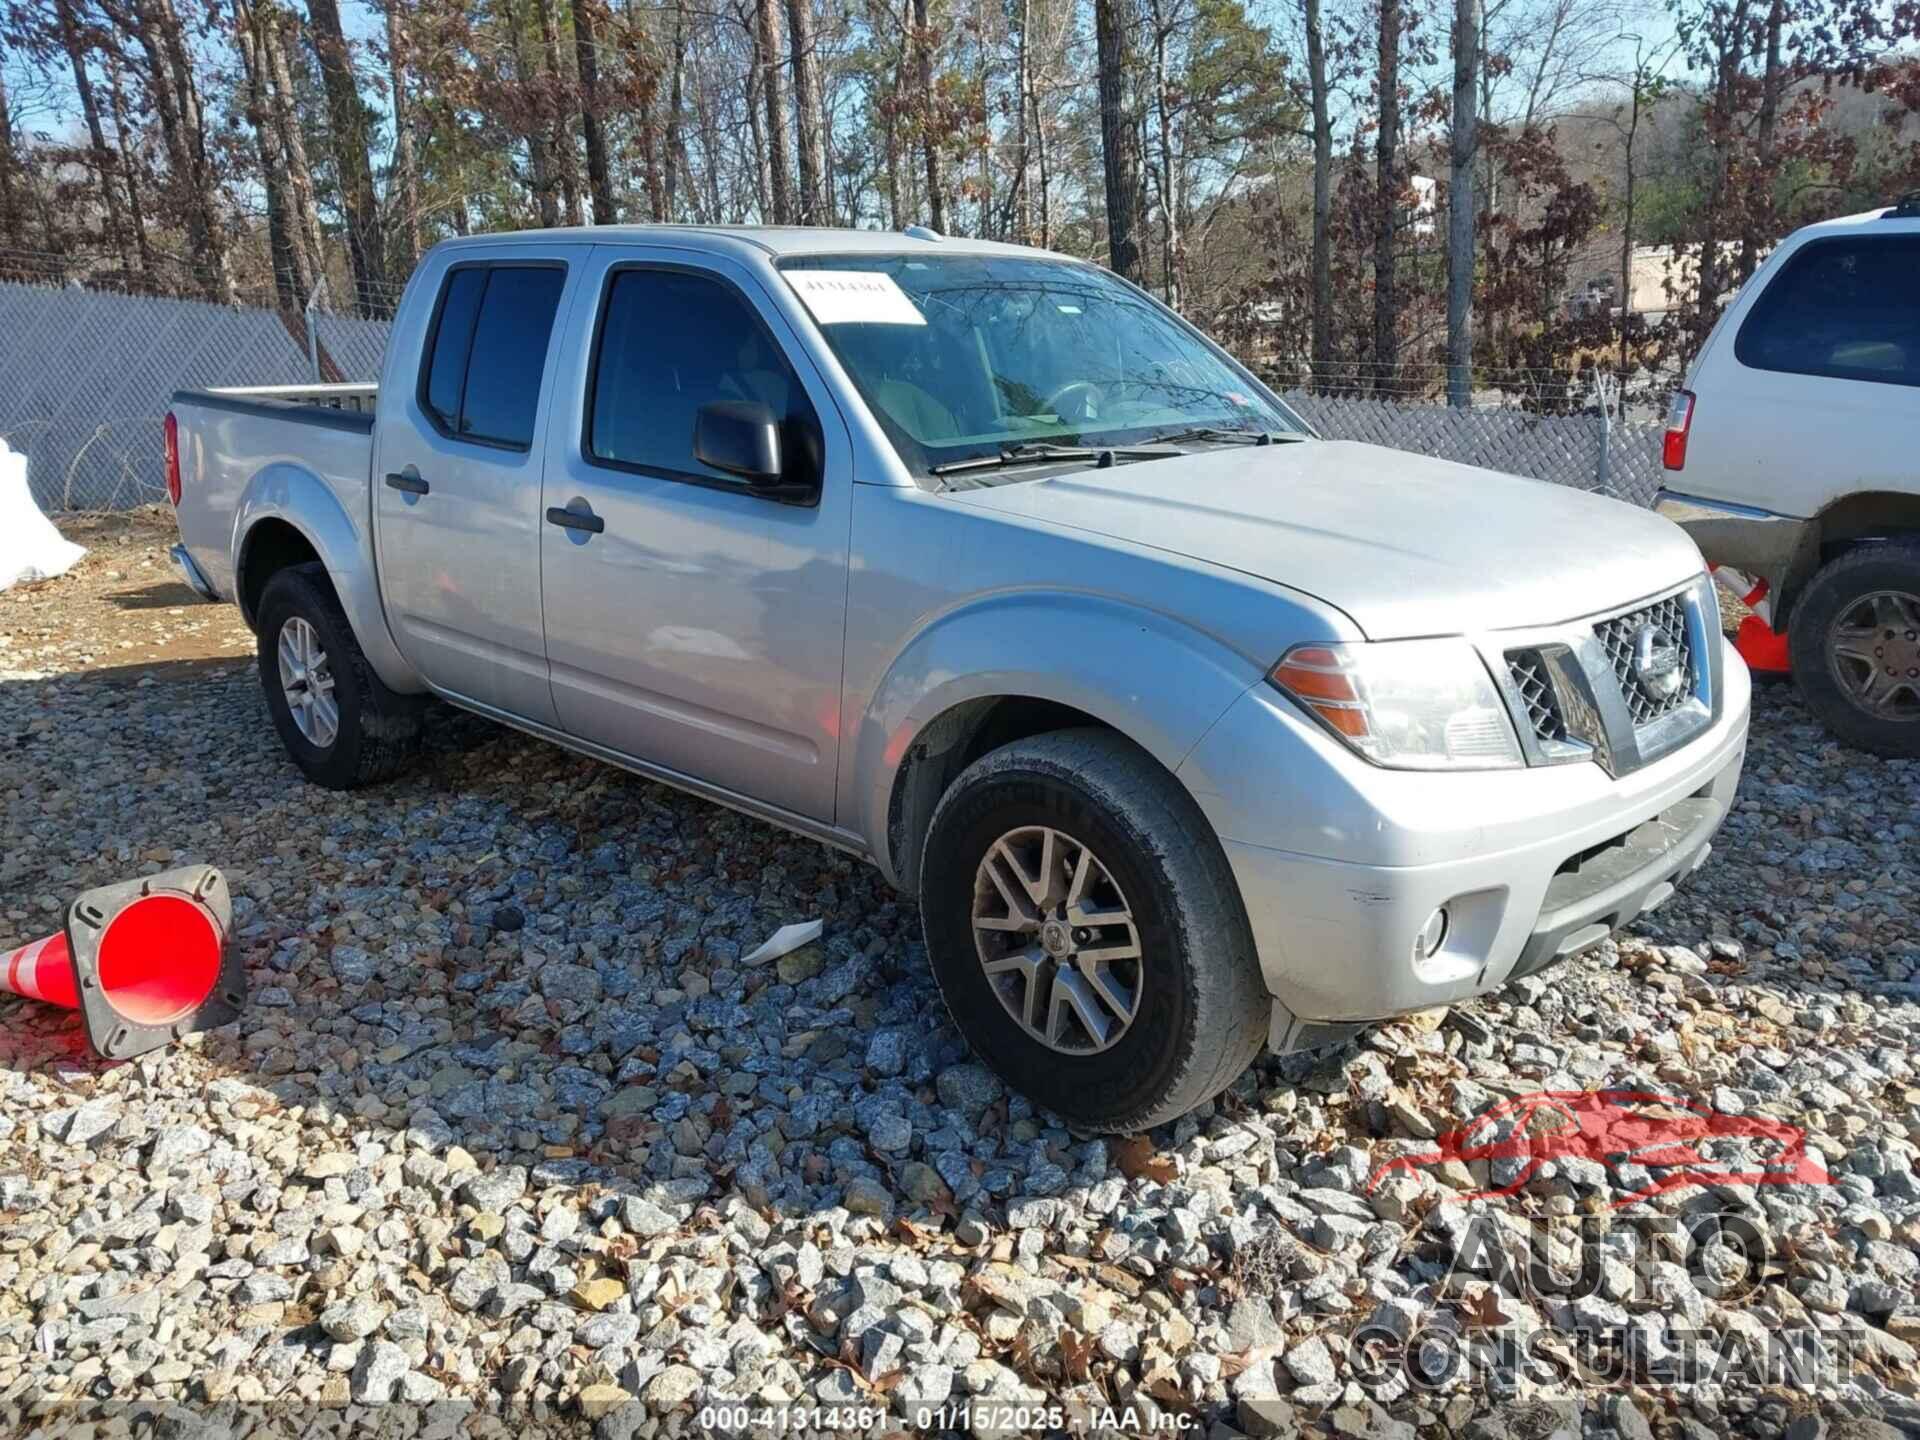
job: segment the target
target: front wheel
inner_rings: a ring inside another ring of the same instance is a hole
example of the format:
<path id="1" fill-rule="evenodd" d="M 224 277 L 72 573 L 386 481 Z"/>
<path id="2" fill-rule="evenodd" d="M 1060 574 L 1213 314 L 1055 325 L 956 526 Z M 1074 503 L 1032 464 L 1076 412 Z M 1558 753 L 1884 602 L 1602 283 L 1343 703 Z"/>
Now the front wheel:
<path id="1" fill-rule="evenodd" d="M 1861 545 L 1835 558 L 1814 575 L 1797 602 L 1790 623 L 1790 651 L 1795 679 L 1808 706 L 1839 737 L 1866 750 L 1893 757 L 1920 757 L 1920 539 Z"/>
<path id="2" fill-rule="evenodd" d="M 1110 732 L 1090 729 L 1058 732 L 1010 744 L 976 761 L 955 780 L 936 809 L 921 863 L 920 899 L 928 950 L 945 1002 L 969 1043 L 1008 1083 L 1076 1125 L 1099 1130 L 1131 1132 L 1169 1121 L 1212 1098 L 1241 1073 L 1265 1040 L 1271 1008 L 1241 900 L 1221 848 L 1191 797 L 1146 753 Z"/>
<path id="3" fill-rule="evenodd" d="M 417 749 L 424 701 L 392 691 L 376 676 L 359 645 L 323 566 L 312 563 L 281 569 L 266 585 L 257 613 L 259 670 L 269 710 L 287 752 L 308 780 L 330 789 L 350 789 L 392 777 L 406 767 Z"/>

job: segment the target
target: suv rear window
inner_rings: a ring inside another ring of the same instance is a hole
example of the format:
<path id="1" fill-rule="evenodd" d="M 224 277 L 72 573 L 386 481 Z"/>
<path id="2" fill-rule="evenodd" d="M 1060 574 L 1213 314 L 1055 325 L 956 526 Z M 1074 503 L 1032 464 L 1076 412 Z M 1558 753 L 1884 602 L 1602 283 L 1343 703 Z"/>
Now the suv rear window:
<path id="1" fill-rule="evenodd" d="M 443 433 L 453 438 L 523 451 L 530 447 L 549 338 L 566 275 L 562 267 L 466 266 L 450 273 L 444 289 L 420 388 L 420 403 Z"/>
<path id="2" fill-rule="evenodd" d="M 1920 235 L 1882 235 L 1813 240 L 1792 257 L 1768 285 L 1741 326 L 1735 345 L 1736 359 L 1750 368 L 1814 376 L 1920 386 Z"/>

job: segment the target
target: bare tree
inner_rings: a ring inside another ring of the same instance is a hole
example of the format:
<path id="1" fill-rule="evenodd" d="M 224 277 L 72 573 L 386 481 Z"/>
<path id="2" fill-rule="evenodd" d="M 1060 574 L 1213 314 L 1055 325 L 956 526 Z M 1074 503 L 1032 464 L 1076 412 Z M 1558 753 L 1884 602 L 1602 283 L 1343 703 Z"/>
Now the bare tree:
<path id="1" fill-rule="evenodd" d="M 308 0 L 311 31 L 326 97 L 332 150 L 346 222 L 347 249 L 355 284 L 356 306 L 361 315 L 373 317 L 388 313 L 388 293 L 383 236 L 369 150 L 368 115 L 359 92 L 337 0 Z"/>
<path id="2" fill-rule="evenodd" d="M 596 225 L 613 224 L 619 217 L 612 186 L 607 139 L 603 121 L 598 58 L 598 32 L 595 19 L 596 0 L 571 0 L 576 63 L 581 99 L 582 133 L 586 151 L 588 185 L 593 221 Z"/>
<path id="3" fill-rule="evenodd" d="M 826 197 L 823 136 L 824 132 L 814 38 L 811 0 L 787 0 L 790 45 L 794 83 L 798 171 L 797 220 L 803 224 L 822 224 L 831 219 L 830 205 Z"/>
<path id="4" fill-rule="evenodd" d="M 316 285 L 324 269 L 324 240 L 318 216 L 317 196 L 302 126 L 296 110 L 296 98 L 288 55 L 297 33 L 298 19 L 290 12 L 279 10 L 274 0 L 253 0 L 254 32 L 261 54 L 264 85 L 276 130 L 278 152 L 286 167 L 289 233 L 305 252 L 310 285 Z"/>
<path id="5" fill-rule="evenodd" d="M 1321 0 L 1302 0 L 1308 65 L 1313 152 L 1310 299 L 1311 319 L 1311 362 L 1316 376 L 1324 375 L 1332 357 L 1333 290 L 1331 243 L 1331 210 L 1333 155 L 1333 130 L 1330 109 L 1330 86 Z"/>
<path id="6" fill-rule="evenodd" d="M 294 234 L 286 195 L 285 172 L 278 135 L 266 89 L 266 63 L 257 32 L 256 17 L 242 0 L 233 0 L 234 38 L 241 57 L 245 84 L 246 116 L 253 132 L 256 156 L 267 206 L 268 239 L 276 292 L 284 313 L 303 310 L 312 294 L 313 272 L 301 236 Z M 62 12 L 68 9 L 68 0 L 59 0 Z"/>
<path id="7" fill-rule="evenodd" d="M 1479 0 L 1455 0 L 1452 43 L 1453 77 L 1448 204 L 1448 264 L 1447 319 L 1448 403 L 1462 408 L 1470 403 L 1472 354 L 1472 298 L 1475 263 L 1475 202 L 1473 181 L 1477 144 L 1477 111 L 1480 32 Z"/>
<path id="8" fill-rule="evenodd" d="M 947 226 L 941 146 L 943 139 L 938 121 L 933 71 L 934 33 L 929 20 L 928 0 L 912 0 L 912 9 L 918 92 L 918 107 L 926 181 L 929 224 L 936 230 L 944 232 Z"/>
<path id="9" fill-rule="evenodd" d="M 555 169 L 561 191 L 567 224 L 577 226 L 584 221 L 577 152 L 572 123 L 572 85 L 563 63 L 551 0 L 534 0 L 540 32 L 548 101 L 546 107 Z"/>
<path id="10" fill-rule="evenodd" d="M 396 229 L 400 253 L 388 258 L 396 275 L 410 272 L 422 250 L 421 211 L 418 168 L 415 147 L 415 109 L 410 92 L 409 56 L 410 40 L 406 24 L 406 0 L 386 0 L 387 50 L 394 134 L 392 192 L 400 211 Z"/>
<path id="11" fill-rule="evenodd" d="M 0 67 L 0 233 L 11 247 L 20 248 L 24 242 L 21 166 L 15 146 L 12 116 L 5 83 L 4 69 Z M 4 59 L 4 49 L 0 47 L 0 60 Z"/>
<path id="12" fill-rule="evenodd" d="M 1109 262 L 1113 271 L 1137 283 L 1143 278 L 1139 240 L 1140 180 L 1142 166 L 1138 118 L 1132 104 L 1133 76 L 1130 29 L 1131 15 L 1125 12 L 1126 0 L 1095 0 L 1095 15 L 1100 115 L 1109 245 Z"/>
<path id="13" fill-rule="evenodd" d="M 1399 65 L 1402 34 L 1401 0 L 1380 0 L 1377 80 L 1379 113 L 1375 149 L 1376 213 L 1374 217 L 1374 279 L 1373 338 L 1374 386 L 1384 393 L 1390 391 L 1398 361 L 1397 235 L 1399 206 L 1403 189 L 1398 151 L 1400 124 Z"/>
<path id="14" fill-rule="evenodd" d="M 67 54 L 89 136 L 91 160 L 103 199 L 111 240 L 126 276 L 138 274 L 134 239 L 128 229 L 117 173 L 117 156 L 107 147 L 100 109 L 89 70 L 88 57 L 91 48 L 76 21 L 72 0 L 55 0 L 55 13 L 62 46 Z M 4 93 L 0 93 L 0 201 L 11 213 L 10 197 L 3 192 L 9 181 L 11 142 L 6 126 Z"/>
<path id="15" fill-rule="evenodd" d="M 787 105 L 783 80 L 781 20 L 777 0 L 758 0 L 755 38 L 762 99 L 765 109 L 765 139 L 770 210 L 768 218 L 775 224 L 788 224 L 792 218 L 792 192 L 788 161 Z"/>

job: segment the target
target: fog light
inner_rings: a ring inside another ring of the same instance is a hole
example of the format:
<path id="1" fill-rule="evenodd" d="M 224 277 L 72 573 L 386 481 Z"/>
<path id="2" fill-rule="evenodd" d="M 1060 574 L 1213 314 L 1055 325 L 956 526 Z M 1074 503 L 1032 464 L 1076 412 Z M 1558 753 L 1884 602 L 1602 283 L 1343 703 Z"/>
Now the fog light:
<path id="1" fill-rule="evenodd" d="M 1416 936 L 1413 943 L 1413 962 L 1418 964 L 1430 958 L 1437 953 L 1445 942 L 1449 926 L 1449 920 L 1447 908 L 1443 906 L 1435 910 Z"/>

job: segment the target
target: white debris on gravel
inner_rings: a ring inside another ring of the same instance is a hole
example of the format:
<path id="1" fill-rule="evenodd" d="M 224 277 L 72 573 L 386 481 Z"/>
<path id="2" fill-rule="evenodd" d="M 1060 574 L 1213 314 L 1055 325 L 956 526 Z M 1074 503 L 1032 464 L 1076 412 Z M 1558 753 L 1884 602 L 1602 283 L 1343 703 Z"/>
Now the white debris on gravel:
<path id="1" fill-rule="evenodd" d="M 69 655 L 52 626 L 27 637 L 18 605 L 0 613 L 32 678 L 0 683 L 0 947 L 44 934 L 80 888 L 193 861 L 226 869 L 254 998 L 241 1024 L 112 1068 L 91 1061 L 60 1011 L 0 1004 L 0 1409 L 59 1399 L 184 1405 L 467 1401 L 595 1426 L 608 1438 L 687 1432 L 704 1404 L 913 1406 L 1043 1402 L 1132 1409 L 1131 1433 L 1187 1415 L 1218 1435 L 1509 1436 L 1877 1435 L 1913 1421 L 1920 1324 L 1920 916 L 1920 765 L 1871 759 L 1831 743 L 1786 689 L 1762 688 L 1740 801 L 1705 871 L 1624 939 L 1482 1001 L 1388 1025 L 1331 1054 L 1263 1060 L 1216 1105 L 1142 1139 L 1082 1138 L 1006 1089 L 966 1052 L 929 981 L 913 908 L 855 862 L 719 809 L 447 712 L 416 776 L 351 796 L 304 787 L 280 753 L 240 641 L 148 684 L 119 670 L 106 630 Z M 1461 1198 L 1516 1179 L 1518 1161 L 1430 1164 L 1369 1187 L 1372 1172 L 1514 1093 L 1610 1087 L 1648 1091 L 1801 1127 L 1833 1184 L 1696 1186 L 1615 1210 L 1620 1175 L 1573 1155 L 1536 1168 L 1508 1201 Z M 1759 1344 L 1790 1331 L 1844 1360 L 1821 1396 L 1741 1382 L 1666 1384 L 1569 1383 L 1583 1325 L 1665 1356 L 1691 1331 Z M 1477 1357 L 1506 1335 L 1564 1359 L 1491 1394 L 1370 1366 L 1352 1345 L 1356 1333 Z M 1569 1245 L 1534 1278 L 1503 1270 L 1484 1242 L 1552 1218 L 1567 1235 L 1588 1219 L 1590 1283 Z M 1728 1304 L 1715 1297 L 1729 1238 L 1692 1230 L 1714 1212 L 1767 1236 L 1769 1269 Z M 764 937 L 815 916 L 822 936 L 762 966 L 743 963 Z M 114 590 L 95 558 L 59 585 Z"/>

